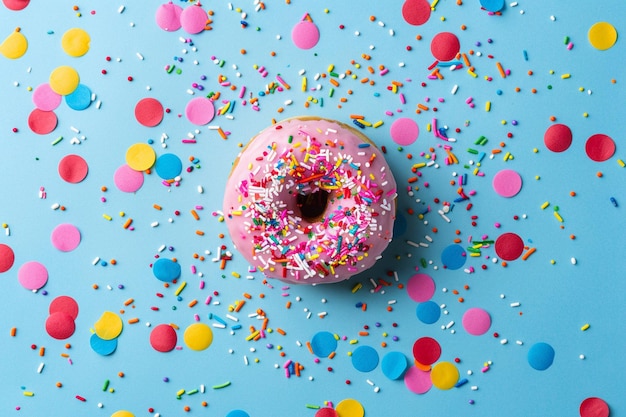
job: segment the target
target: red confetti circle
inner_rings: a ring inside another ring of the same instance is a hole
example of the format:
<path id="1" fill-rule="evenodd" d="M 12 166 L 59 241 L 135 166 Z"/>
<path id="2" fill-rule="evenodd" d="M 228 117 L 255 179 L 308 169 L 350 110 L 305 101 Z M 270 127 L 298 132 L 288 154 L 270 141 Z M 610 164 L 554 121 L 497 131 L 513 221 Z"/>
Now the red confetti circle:
<path id="1" fill-rule="evenodd" d="M 415 341 L 413 348 L 413 355 L 416 361 L 423 365 L 430 365 L 436 362 L 440 358 L 441 354 L 441 348 L 439 343 L 434 339 L 430 337 L 423 337 Z"/>
<path id="2" fill-rule="evenodd" d="M 602 399 L 597 397 L 589 397 L 582 401 L 580 405 L 579 411 L 581 417 L 609 417 L 610 413 L 609 407 L 607 403 Z"/>
<path id="3" fill-rule="evenodd" d="M 406 0 L 402 7 L 402 16 L 406 22 L 412 25 L 422 25 L 428 21 L 430 17 L 431 13 L 431 6 L 427 0 Z"/>
<path id="4" fill-rule="evenodd" d="M 455 34 L 448 32 L 440 32 L 431 40 L 431 52 L 436 59 L 440 61 L 449 61 L 455 58 L 460 50 L 460 41 Z"/>
<path id="5" fill-rule="evenodd" d="M 69 183 L 79 183 L 86 178 L 88 171 L 88 166 L 85 160 L 81 156 L 71 154 L 66 156 L 59 162 L 58 169 L 59 174 L 63 180 Z"/>
<path id="6" fill-rule="evenodd" d="M 11 247 L 4 244 L 0 244 L 0 273 L 3 273 L 9 270 L 13 266 L 15 257 L 14 253 Z"/>
<path id="7" fill-rule="evenodd" d="M 550 151 L 555 152 L 562 152 L 568 149 L 572 142 L 572 134 L 571 129 L 567 126 L 563 124 L 554 124 L 547 129 L 544 135 L 544 144 Z"/>
<path id="8" fill-rule="evenodd" d="M 495 244 L 495 251 L 499 258 L 506 261 L 511 261 L 515 260 L 521 256 L 524 249 L 524 243 L 521 237 L 514 233 L 504 233 L 497 238 Z"/>
<path id="9" fill-rule="evenodd" d="M 164 115 L 164 109 L 160 101 L 153 98 L 145 98 L 136 103 L 135 110 L 135 119 L 142 125 L 148 127 L 153 127 L 160 124 Z M 132 77 L 129 77 L 129 81 L 131 81 Z"/>
<path id="10" fill-rule="evenodd" d="M 585 150 L 588 157 L 594 161 L 601 162 L 605 161 L 612 157 L 614 153 L 616 148 L 615 143 L 612 138 L 604 134 L 596 134 L 589 137 L 585 145 Z"/>

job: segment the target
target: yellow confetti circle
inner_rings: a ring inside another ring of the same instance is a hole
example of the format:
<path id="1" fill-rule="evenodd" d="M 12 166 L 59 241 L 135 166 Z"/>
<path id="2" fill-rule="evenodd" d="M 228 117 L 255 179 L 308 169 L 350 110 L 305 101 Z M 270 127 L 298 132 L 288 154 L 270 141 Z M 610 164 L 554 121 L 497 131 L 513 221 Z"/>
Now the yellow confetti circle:
<path id="1" fill-rule="evenodd" d="M 144 171 L 152 167 L 156 160 L 156 154 L 154 150 L 150 145 L 143 143 L 136 143 L 129 147 L 126 153 L 126 162 L 129 167 L 136 171 Z"/>
<path id="2" fill-rule="evenodd" d="M 110 416 L 113 417 L 135 417 L 134 414 L 128 411 L 122 410 L 120 410 L 115 412 Z"/>
<path id="3" fill-rule="evenodd" d="M 121 333 L 123 328 L 123 324 L 122 320 L 118 315 L 114 313 L 109 311 L 105 311 L 94 325 L 94 329 L 97 336 L 104 340 L 111 340 L 117 338 Z"/>
<path id="4" fill-rule="evenodd" d="M 599 50 L 606 50 L 612 47 L 615 43 L 617 39 L 617 32 L 614 26 L 609 23 L 605 22 L 598 22 L 591 26 L 588 32 L 588 39 L 593 47 Z"/>
<path id="5" fill-rule="evenodd" d="M 209 326 L 203 323 L 194 323 L 187 327 L 184 333 L 184 341 L 188 348 L 196 351 L 200 351 L 206 349 L 211 345 L 213 338 L 212 331 Z"/>
<path id="6" fill-rule="evenodd" d="M 69 66 L 60 66 L 52 71 L 49 78 L 49 84 L 52 90 L 58 94 L 63 96 L 71 94 L 78 87 L 80 79 L 78 72 L 73 68 Z"/>
<path id="7" fill-rule="evenodd" d="M 364 409 L 361 403 L 354 399 L 344 399 L 338 403 L 335 409 L 339 417 L 363 417 L 365 413 Z"/>
<path id="8" fill-rule="evenodd" d="M 0 53 L 7 58 L 12 59 L 17 59 L 23 56 L 26 52 L 28 48 L 28 42 L 25 36 L 20 32 L 14 30 L 0 45 Z"/>
<path id="9" fill-rule="evenodd" d="M 82 29 L 76 28 L 72 28 L 65 32 L 62 38 L 61 43 L 64 52 L 73 57 L 79 57 L 85 55 L 89 51 L 90 47 L 90 36 L 87 32 Z"/>
<path id="10" fill-rule="evenodd" d="M 458 381 L 459 377 L 459 372 L 457 368 L 453 363 L 444 361 L 438 363 L 432 368 L 431 375 L 431 379 L 434 386 L 438 388 L 443 390 L 447 390 L 453 388 Z"/>

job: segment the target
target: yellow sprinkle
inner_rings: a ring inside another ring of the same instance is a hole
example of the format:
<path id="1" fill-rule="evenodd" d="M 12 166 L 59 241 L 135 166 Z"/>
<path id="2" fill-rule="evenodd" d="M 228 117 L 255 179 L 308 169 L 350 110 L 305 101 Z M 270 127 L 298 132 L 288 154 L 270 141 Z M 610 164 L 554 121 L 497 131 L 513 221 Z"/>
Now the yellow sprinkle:
<path id="1" fill-rule="evenodd" d="M 581 328 L 581 331 L 587 331 L 585 330 L 589 329 L 590 325 L 587 323 L 588 324 L 584 324 Z"/>
<path id="2" fill-rule="evenodd" d="M 541 209 L 544 209 L 548 207 L 550 203 L 548 201 L 544 202 L 541 206 Z"/>
<path id="3" fill-rule="evenodd" d="M 259 332 L 261 331 L 257 330 L 256 331 L 252 333 L 246 337 L 246 341 L 249 341 L 253 339 L 261 333 Z"/>
<path id="4" fill-rule="evenodd" d="M 473 77 L 476 78 L 477 76 L 477 74 L 472 71 L 470 71 L 469 68 L 467 72 Z"/>
<path id="5" fill-rule="evenodd" d="M 485 111 L 489 112 L 491 107 L 491 102 L 489 101 L 487 101 L 485 105 Z"/>
<path id="6" fill-rule="evenodd" d="M 619 159 L 617 161 L 619 165 L 623 168 L 626 166 L 626 164 L 623 160 Z"/>
<path id="7" fill-rule="evenodd" d="M 372 125 L 374 128 L 377 128 L 383 125 L 384 122 L 382 120 L 380 120 L 376 122 Z"/>
<path id="8" fill-rule="evenodd" d="M 185 393 L 185 389 L 182 389 L 176 392 L 177 397 L 178 396 L 182 396 Z"/>
<path id="9" fill-rule="evenodd" d="M 361 283 L 357 283 L 352 289 L 352 293 L 356 293 L 358 290 L 362 288 L 362 284 Z"/>
<path id="10" fill-rule="evenodd" d="M 554 215 L 556 219 L 560 222 L 563 222 L 563 219 L 557 211 L 554 211 Z"/>
<path id="11" fill-rule="evenodd" d="M 112 219 L 112 217 L 106 214 L 103 214 L 103 218 L 109 221 L 113 220 Z"/>
<path id="12" fill-rule="evenodd" d="M 571 77 L 572 76 L 568 73 L 566 74 L 561 75 L 562 80 L 563 79 L 567 79 Z"/>
<path id="13" fill-rule="evenodd" d="M 240 278 L 242 276 L 238 273 L 233 271 L 232 273 L 231 271 L 231 275 L 236 278 Z"/>
<path id="14" fill-rule="evenodd" d="M 175 292 L 175 296 L 178 296 L 183 290 L 186 286 L 187 285 L 186 281 L 182 281 L 180 285 Z"/>

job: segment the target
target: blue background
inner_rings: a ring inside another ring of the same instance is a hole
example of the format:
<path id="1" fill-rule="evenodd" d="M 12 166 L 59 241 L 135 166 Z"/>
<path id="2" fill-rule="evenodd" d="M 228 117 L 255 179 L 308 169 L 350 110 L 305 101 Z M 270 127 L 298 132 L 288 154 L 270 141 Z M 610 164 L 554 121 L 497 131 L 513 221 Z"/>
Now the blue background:
<path id="1" fill-rule="evenodd" d="M 0 276 L 1 415 L 75 415 L 108 416 L 120 409 L 137 415 L 182 416 L 187 405 L 191 415 L 225 416 L 232 409 L 246 410 L 251 416 L 284 415 L 315 416 L 316 409 L 305 407 L 354 398 L 362 404 L 367 415 L 573 416 L 584 398 L 598 396 L 609 404 L 612 416 L 626 416 L 622 380 L 626 370 L 622 271 L 626 268 L 623 250 L 626 169 L 616 161 L 623 158 L 624 39 L 605 52 L 594 49 L 586 39 L 590 26 L 599 21 L 611 22 L 622 36 L 626 7 L 621 1 L 519 1 L 516 8 L 507 3 L 500 16 L 490 16 L 474 1 L 440 0 L 426 25 L 410 26 L 401 16 L 402 1 L 265 1 L 266 9 L 257 12 L 253 2 L 206 2 L 203 7 L 214 11 L 212 29 L 198 35 L 162 31 L 153 20 L 160 1 L 131 2 L 118 14 L 119 4 L 100 0 L 85 4 L 62 1 L 34 2 L 19 13 L 0 7 L 4 37 L 18 25 L 30 43 L 26 56 L 13 61 L 0 56 L 0 165 L 5 178 L 0 183 L 0 222 L 9 225 L 10 237 L 0 232 L 0 241 L 15 250 L 15 265 Z M 247 271 L 248 265 L 233 249 L 225 227 L 212 212 L 220 210 L 225 181 L 241 145 L 275 120 L 298 115 L 322 116 L 350 123 L 350 114 L 361 114 L 372 123 L 383 119 L 384 126 L 364 130 L 378 145 L 387 147 L 387 158 L 398 183 L 398 213 L 404 225 L 376 267 L 341 284 L 315 287 L 286 285 Z M 361 344 L 374 347 L 382 359 L 386 352 L 400 351 L 411 361 L 413 342 L 424 335 L 440 342 L 444 362 L 459 358 L 458 369 L 470 382 L 462 387 L 413 395 L 402 382 L 386 379 L 380 366 L 365 374 L 354 369 L 348 354 Z M 54 132 L 40 137 L 29 130 L 26 119 L 34 107 L 29 89 L 48 81 L 50 71 L 61 65 L 71 65 L 101 102 L 79 112 L 62 103 L 56 111 L 60 123 Z M 154 171 L 136 194 L 121 193 L 113 184 L 113 172 L 124 163 L 128 146 L 154 139 L 156 154 L 175 153 L 187 168 L 189 155 L 198 158 L 201 167 L 184 174 L 180 187 L 165 188 Z M 441 254 L 456 238 L 493 239 L 505 232 L 514 232 L 537 251 L 525 261 L 495 262 L 493 245 L 455 271 L 442 269 Z M 236 103 L 232 121 L 220 115 L 209 124 L 231 133 L 225 141 L 213 130 L 190 124 L 183 114 L 194 81 Z M 458 35 L 462 52 L 480 52 L 469 57 L 479 77 L 442 68 L 443 80 L 429 80 L 430 40 L 444 30 Z M 204 352 L 191 351 L 182 342 L 183 330 L 198 317 L 210 326 L 209 312 L 223 318 L 245 292 L 252 297 L 237 315 L 242 330 L 213 329 L 214 343 Z M 430 326 L 417 320 L 415 303 L 400 286 L 419 270 L 436 280 L 435 302 L 445 306 L 440 319 Z M 80 307 L 75 334 L 65 342 L 52 339 L 43 329 L 51 299 L 60 295 L 75 297 Z M 104 311 L 120 312 L 125 324 L 114 354 L 102 358 L 89 347 L 90 330 Z M 149 266 L 161 245 L 173 247 L 160 255 L 179 259 L 187 286 L 179 299 L 153 276 Z M 488 138 L 486 153 L 504 143 L 515 159 L 484 158 L 480 178 L 463 166 L 476 156 L 465 152 L 480 135 Z M 32 259 L 45 264 L 51 277 L 42 292 L 32 293 L 19 285 L 18 268 Z M 175 322 L 182 349 L 163 354 L 149 347 L 150 326 Z M 152 96 L 171 110 L 157 128 L 142 127 L 134 118 L 135 103 Z M 572 129 L 574 142 L 566 152 L 553 154 L 542 143 L 552 115 Z M 291 29 L 307 12 L 320 30 L 320 42 L 311 50 L 297 50 L 290 38 Z M 79 184 L 66 184 L 57 173 L 58 160 L 74 152 L 89 162 L 89 176 Z M 73 223 L 82 232 L 81 246 L 69 253 L 58 252 L 50 243 L 50 232 L 60 223 Z M 398 117 L 412 117 L 420 127 L 419 140 L 401 151 L 389 137 L 389 128 Z M 493 192 L 490 179 L 504 167 L 518 171 L 523 179 L 522 192 L 508 200 Z M 585 139 L 598 132 L 611 136 L 617 145 L 616 154 L 606 162 L 594 162 L 585 155 Z M 340 335 L 335 358 L 316 361 L 304 345 L 320 330 Z M 91 48 L 84 57 L 72 58 L 61 49 L 62 33 L 77 26 L 91 35 Z M 491 329 L 484 336 L 470 336 L 461 327 L 462 314 L 470 307 L 483 307 L 492 317 Z M 454 173 L 467 173 L 473 207 L 455 203 L 447 224 L 436 211 L 457 197 Z M 545 371 L 536 371 L 526 362 L 529 348 L 542 341 L 555 349 L 555 363 Z M 426 131 L 433 118 L 447 127 L 459 165 L 444 165 L 443 142 Z M 261 327 L 261 321 L 248 317 L 259 309 L 267 314 L 270 328 L 286 330 L 283 336 L 274 331 L 256 343 L 246 341 L 249 326 Z M 431 147 L 437 155 L 438 167 L 425 167 L 411 197 L 406 190 L 413 163 L 424 162 Z M 260 112 L 242 104 L 237 92 L 217 85 L 219 74 L 259 98 Z M 331 98 L 328 78 L 313 79 L 332 64 L 340 75 L 350 70 L 358 79 L 343 78 Z M 257 94 L 279 73 L 292 89 L 263 96 Z M 234 252 L 224 271 L 211 259 L 221 244 Z M 288 358 L 305 366 L 301 377 L 286 378 L 282 366 Z M 177 390 L 199 388 L 204 383 L 207 393 L 176 399 Z M 386 88 L 393 81 L 401 82 L 406 104 Z M 370 280 L 383 278 L 392 284 L 374 293 Z M 302 92 L 300 70 L 305 70 L 309 88 L 320 86 L 321 90 Z M 182 144 L 180 140 L 198 128 L 197 145 Z M 94 258 L 117 261 L 117 265 L 91 265 Z M 188 212 L 197 205 L 204 207 L 197 222 Z M 551 213 L 556 205 L 564 221 L 562 227 Z M 183 69 L 181 75 L 164 71 L 167 64 Z M 502 79 L 494 62 L 512 71 Z M 253 66 L 264 66 L 270 75 L 264 79 Z M 134 231 L 121 227 L 129 216 L 133 219 Z M 80 145 L 69 144 L 72 136 L 86 136 Z M 159 147 L 162 133 L 168 134 L 167 149 Z M 203 263 L 191 255 L 211 251 Z M 419 249 L 407 244 L 407 240 L 429 244 Z M 422 220 L 417 216 L 427 205 L 432 209 Z M 198 51 L 178 39 L 190 37 Z M 487 360 L 493 363 L 488 373 L 480 372 Z M 66 206 L 66 211 L 50 209 L 55 202 Z M 115 392 L 101 391 L 106 379 Z M 563 42 L 566 36 L 575 44 L 570 51 Z M 464 101 L 471 96 L 477 107 L 471 109 Z M 419 102 L 431 110 L 416 114 Z M 228 381 L 230 386 L 217 390 L 210 388 Z M 225 61 L 223 67 L 213 64 L 212 57 Z M 205 276 L 193 276 L 191 264 Z M 37 198 L 42 185 L 48 198 Z M 381 77 L 379 64 L 390 70 Z M 368 325 L 369 336 L 358 335 Z M 359 82 L 367 76 L 376 84 Z M 455 326 L 441 330 L 452 319 Z"/>

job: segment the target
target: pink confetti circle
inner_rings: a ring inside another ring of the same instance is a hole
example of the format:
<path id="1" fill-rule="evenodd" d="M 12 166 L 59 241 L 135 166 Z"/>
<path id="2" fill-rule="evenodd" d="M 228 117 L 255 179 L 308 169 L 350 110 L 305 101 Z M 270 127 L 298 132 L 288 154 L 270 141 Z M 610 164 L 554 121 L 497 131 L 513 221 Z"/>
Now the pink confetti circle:
<path id="1" fill-rule="evenodd" d="M 32 100 L 36 108 L 42 111 L 52 111 L 56 109 L 60 104 L 62 100 L 62 96 L 52 90 L 52 89 L 48 83 L 43 83 L 36 88 L 33 93 Z"/>
<path id="2" fill-rule="evenodd" d="M 85 160 L 81 156 L 70 154 L 61 159 L 58 166 L 58 171 L 61 178 L 68 183 L 80 183 L 86 178 L 88 171 L 88 166 Z"/>
<path id="3" fill-rule="evenodd" d="M 524 243 L 521 237 L 514 233 L 510 233 L 501 234 L 496 240 L 495 245 L 495 249 L 496 253 L 502 260 L 509 261 L 515 260 L 521 256 L 524 249 Z"/>
<path id="4" fill-rule="evenodd" d="M 59 224 L 53 231 L 51 235 L 51 241 L 54 247 L 59 250 L 63 252 L 69 252 L 77 248 L 80 243 L 81 239 L 81 234 L 77 227 L 71 224 Z"/>
<path id="5" fill-rule="evenodd" d="M 420 273 L 414 275 L 408 280 L 406 288 L 409 296 L 412 300 L 419 302 L 423 302 L 427 301 L 431 299 L 435 291 L 435 284 L 433 279 L 429 275 Z"/>
<path id="6" fill-rule="evenodd" d="M 483 334 L 487 332 L 491 325 L 491 319 L 489 313 L 484 310 L 480 308 L 469 308 L 464 314 L 462 318 L 462 324 L 464 328 L 469 334 L 478 336 Z"/>
<path id="7" fill-rule="evenodd" d="M 572 134 L 571 129 L 567 126 L 563 124 L 554 124 L 548 128 L 544 134 L 544 144 L 550 151 L 555 152 L 562 152 L 568 149 L 572 142 Z"/>
<path id="8" fill-rule="evenodd" d="M 29 114 L 28 121 L 28 126 L 33 132 L 37 134 L 44 135 L 50 133 L 56 129 L 58 121 L 56 114 L 52 111 L 44 111 L 36 108 Z"/>
<path id="9" fill-rule="evenodd" d="M 417 124 L 413 119 L 407 118 L 400 118 L 395 120 L 390 129 L 390 135 L 393 141 L 402 146 L 408 146 L 416 141 L 419 135 L 419 128 Z"/>
<path id="10" fill-rule="evenodd" d="M 213 102 L 209 99 L 204 97 L 198 97 L 189 101 L 186 107 L 185 112 L 187 119 L 192 123 L 200 126 L 208 124 L 215 116 L 215 110 Z"/>
<path id="11" fill-rule="evenodd" d="M 13 266 L 15 257 L 14 253 L 11 247 L 5 244 L 0 244 L 0 273 L 3 273 L 9 270 Z"/>
<path id="12" fill-rule="evenodd" d="M 293 28 L 291 34 L 292 40 L 296 47 L 303 49 L 310 49 L 314 47 L 318 42 L 320 37 L 320 33 L 318 27 L 312 22 L 304 20 L 297 23 Z"/>
<path id="13" fill-rule="evenodd" d="M 615 143 L 612 138 L 604 134 L 596 134 L 589 137 L 585 145 L 585 150 L 588 157 L 594 161 L 601 162 L 605 161 L 612 157 L 615 151 L 616 147 Z"/>
<path id="14" fill-rule="evenodd" d="M 449 61 L 455 58 L 460 50 L 460 41 L 455 34 L 448 32 L 440 32 L 431 40 L 431 53 L 438 61 Z"/>
<path id="15" fill-rule="evenodd" d="M 508 169 L 503 169 L 494 175 L 492 182 L 493 190 L 499 195 L 503 197 L 509 198 L 514 196 L 518 194 L 522 187 L 522 178 L 516 171 Z"/>
<path id="16" fill-rule="evenodd" d="M 45 266 L 38 262 L 34 261 L 30 261 L 23 264 L 18 271 L 18 281 L 23 287 L 29 290 L 37 290 L 43 287 L 47 283 L 48 277 L 48 272 Z"/>
<path id="17" fill-rule="evenodd" d="M 427 0 L 406 0 L 402 7 L 402 15 L 405 21 L 412 25 L 421 25 L 427 22 L 431 15 L 431 6 Z"/>
<path id="18" fill-rule="evenodd" d="M 166 31 L 175 31 L 181 28 L 181 24 L 180 20 L 181 14 L 183 10 L 181 7 L 170 2 L 170 3 L 160 5 L 157 9 L 155 16 L 156 24 L 162 29 Z"/>
<path id="19" fill-rule="evenodd" d="M 135 119 L 142 125 L 148 127 L 153 127 L 159 125 L 163 119 L 164 115 L 164 109 L 161 103 L 157 99 L 151 98 L 143 98 L 136 103 L 135 110 Z"/>
<path id="20" fill-rule="evenodd" d="M 138 191 L 142 186 L 144 182 L 144 175 L 142 171 L 137 171 L 130 168 L 126 163 L 117 169 L 114 174 L 114 182 L 116 186 L 120 191 L 128 193 L 132 193 Z"/>
<path id="21" fill-rule="evenodd" d="M 411 366 L 407 371 L 404 376 L 404 382 L 406 387 L 412 392 L 418 394 L 423 394 L 427 392 L 431 389 L 432 385 L 432 381 L 430 375 L 430 371 L 424 371 L 420 369 L 415 366 Z"/>
<path id="22" fill-rule="evenodd" d="M 190 34 L 197 34 L 205 30 L 207 23 L 208 19 L 208 15 L 206 11 L 200 6 L 195 4 L 188 7 L 181 12 L 180 17 L 180 23 L 183 29 Z"/>

